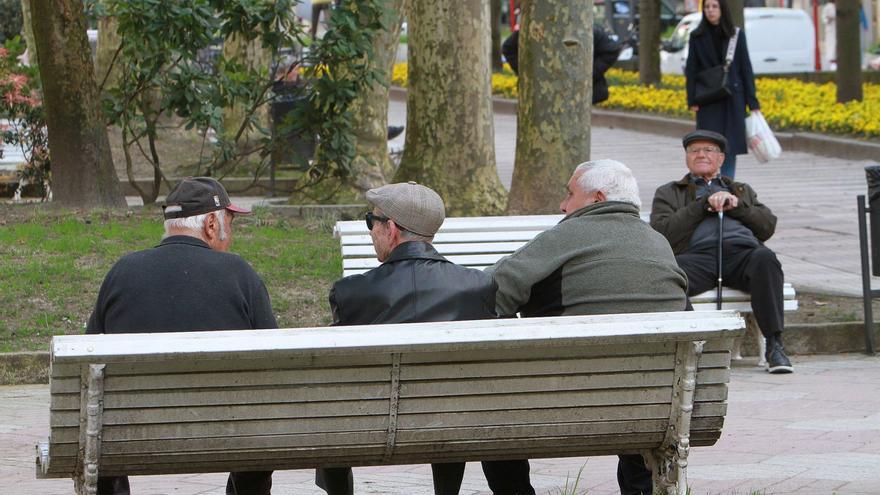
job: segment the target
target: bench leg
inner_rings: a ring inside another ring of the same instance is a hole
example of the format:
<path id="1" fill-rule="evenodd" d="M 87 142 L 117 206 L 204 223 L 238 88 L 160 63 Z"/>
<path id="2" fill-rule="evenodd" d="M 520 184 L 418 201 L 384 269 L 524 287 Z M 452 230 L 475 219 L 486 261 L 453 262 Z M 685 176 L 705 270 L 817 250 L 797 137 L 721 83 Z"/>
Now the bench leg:
<path id="1" fill-rule="evenodd" d="M 704 341 L 679 343 L 676 351 L 675 372 L 677 379 L 673 388 L 673 397 L 668 429 L 661 447 L 643 455 L 653 474 L 654 492 L 667 495 L 686 495 L 688 491 L 687 480 L 687 469 L 689 450 L 689 438 L 691 418 L 693 410 L 698 360 L 702 353 Z"/>
<path id="2" fill-rule="evenodd" d="M 748 335 L 753 335 L 756 340 L 758 348 L 758 361 L 757 366 L 762 367 L 766 367 L 766 341 L 758 325 L 753 313 L 742 313 L 746 323 L 746 332 L 740 337 L 735 338 L 731 352 L 731 360 L 742 360 L 742 354 L 741 349 Z"/>
<path id="3" fill-rule="evenodd" d="M 97 495 L 98 471 L 101 445 L 104 383 L 104 365 L 89 365 L 88 375 L 84 381 L 87 384 L 84 391 L 85 398 L 81 412 L 81 420 L 80 450 L 82 471 L 74 479 L 77 495 Z"/>

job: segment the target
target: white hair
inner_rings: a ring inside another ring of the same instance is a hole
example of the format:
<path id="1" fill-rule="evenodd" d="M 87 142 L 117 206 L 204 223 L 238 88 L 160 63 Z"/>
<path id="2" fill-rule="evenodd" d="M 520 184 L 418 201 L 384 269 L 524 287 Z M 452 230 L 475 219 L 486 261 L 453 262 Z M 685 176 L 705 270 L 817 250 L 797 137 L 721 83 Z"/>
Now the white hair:
<path id="1" fill-rule="evenodd" d="M 582 163 L 575 169 L 575 173 L 583 171 L 577 181 L 577 185 L 585 192 L 602 191 L 608 201 L 616 201 L 628 203 L 640 208 L 641 204 L 637 182 L 631 170 L 624 164 L 615 160 L 607 159 L 601 159 Z"/>
<path id="2" fill-rule="evenodd" d="M 168 219 L 164 221 L 165 237 L 168 237 L 170 230 L 175 229 L 187 230 L 201 232 L 204 228 L 205 222 L 208 216 L 214 214 L 219 224 L 219 237 L 221 241 L 225 241 L 227 237 L 225 225 L 225 208 L 212 212 L 188 217 Z"/>

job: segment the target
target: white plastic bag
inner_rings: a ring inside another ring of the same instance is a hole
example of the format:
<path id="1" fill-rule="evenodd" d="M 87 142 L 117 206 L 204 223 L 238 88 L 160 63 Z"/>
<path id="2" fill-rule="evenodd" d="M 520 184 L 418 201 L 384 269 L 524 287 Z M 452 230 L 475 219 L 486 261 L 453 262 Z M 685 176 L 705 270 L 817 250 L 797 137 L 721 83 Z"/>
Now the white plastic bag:
<path id="1" fill-rule="evenodd" d="M 750 150 L 761 163 L 765 163 L 780 156 L 782 151 L 781 146 L 761 113 L 757 112 L 753 112 L 745 119 L 746 135 L 747 143 Z"/>

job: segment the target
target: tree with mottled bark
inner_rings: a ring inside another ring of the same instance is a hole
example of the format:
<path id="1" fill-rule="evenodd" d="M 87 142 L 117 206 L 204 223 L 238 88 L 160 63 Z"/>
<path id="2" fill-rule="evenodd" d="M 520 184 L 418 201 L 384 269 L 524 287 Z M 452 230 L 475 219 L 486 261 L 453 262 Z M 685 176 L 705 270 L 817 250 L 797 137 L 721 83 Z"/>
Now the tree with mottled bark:
<path id="1" fill-rule="evenodd" d="M 266 35 L 261 33 L 258 37 L 251 39 L 244 39 L 243 35 L 234 34 L 223 41 L 223 54 L 225 59 L 234 63 L 240 64 L 248 70 L 256 72 L 269 72 L 271 53 L 263 45 L 263 39 Z M 249 113 L 253 112 L 255 121 L 263 128 L 269 128 L 269 104 L 262 105 L 253 111 L 243 98 L 232 98 L 232 105 L 224 109 L 223 127 L 222 132 L 227 139 L 234 139 L 239 130 L 240 123 L 249 117 Z M 250 128 L 245 131 L 240 140 L 240 146 L 245 149 L 249 149 L 256 145 L 259 135 L 255 130 Z"/>
<path id="2" fill-rule="evenodd" d="M 368 190 L 385 184 L 393 177 L 395 170 L 388 153 L 387 137 L 389 93 L 387 82 L 390 81 L 401 30 L 401 13 L 403 0 L 388 0 L 382 23 L 385 29 L 378 31 L 373 43 L 373 55 L 368 62 L 381 71 L 383 82 L 374 83 L 369 89 L 357 98 L 353 104 L 354 121 L 353 126 L 356 138 L 356 154 L 352 166 L 352 178 L 355 190 L 362 194 Z"/>
<path id="3" fill-rule="evenodd" d="M 517 132 L 516 155 L 512 186 L 507 210 L 509 214 L 557 213 L 563 190 L 575 166 L 590 159 L 590 143 L 592 80 L 592 0 L 529 0 L 522 3 L 522 26 L 520 31 Z"/>
<path id="4" fill-rule="evenodd" d="M 641 85 L 659 85 L 661 79 L 660 64 L 660 0 L 639 0 L 639 73 Z"/>
<path id="5" fill-rule="evenodd" d="M 28 64 L 32 66 L 37 65 L 38 60 L 35 48 L 35 44 L 32 23 L 30 0 L 21 0 L 23 31 L 25 42 L 28 49 Z"/>
<path id="6" fill-rule="evenodd" d="M 105 122 L 101 113 L 90 48 L 87 40 L 83 6 L 81 0 L 31 0 L 34 37 L 39 64 L 52 162 L 54 201 L 67 206 L 98 207 L 125 207 L 125 202 L 112 160 Z"/>
<path id="7" fill-rule="evenodd" d="M 444 199 L 449 216 L 458 216 L 500 214 L 504 209 L 505 192 L 498 178 L 495 161 L 493 115 L 491 103 L 491 85 L 489 4 L 484 0 L 417 0 L 410 3 L 408 13 L 409 39 L 409 86 L 407 100 L 407 131 L 404 155 L 394 181 L 415 181 L 435 189 Z"/>
<path id="8" fill-rule="evenodd" d="M 95 61 L 96 78 L 100 91 L 106 91 L 116 86 L 118 81 L 120 71 L 119 66 L 116 61 L 120 55 L 121 49 L 121 38 L 117 32 L 118 27 L 118 23 L 115 17 L 110 16 L 102 17 L 98 20 L 98 36 Z"/>
<path id="9" fill-rule="evenodd" d="M 859 9 L 861 3 L 857 0 L 836 0 L 836 7 L 837 65 L 836 77 L 837 93 L 837 102 L 844 103 L 851 101 L 862 101 L 863 97 L 862 84 L 860 36 L 861 31 L 859 23 Z"/>

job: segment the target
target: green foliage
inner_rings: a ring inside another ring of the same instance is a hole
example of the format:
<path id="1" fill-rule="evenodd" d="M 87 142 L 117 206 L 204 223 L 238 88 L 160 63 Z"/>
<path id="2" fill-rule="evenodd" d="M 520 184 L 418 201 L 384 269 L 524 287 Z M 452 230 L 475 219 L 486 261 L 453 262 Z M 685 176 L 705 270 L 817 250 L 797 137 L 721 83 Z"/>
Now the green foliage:
<path id="1" fill-rule="evenodd" d="M 326 177 L 347 177 L 351 172 L 350 163 L 354 156 L 351 105 L 356 95 L 377 80 L 376 72 L 364 64 L 370 55 L 373 37 L 381 27 L 382 0 L 343 1 L 331 17 L 330 29 L 323 39 L 312 42 L 307 56 L 298 55 L 307 37 L 293 15 L 295 0 L 240 0 L 232 3 L 219 0 L 106 0 L 94 15 L 115 17 L 121 42 L 113 59 L 120 78 L 103 88 L 110 73 L 97 75 L 105 93 L 104 108 L 109 123 L 122 126 L 124 147 L 138 150 L 160 170 L 160 158 L 155 145 L 157 125 L 163 117 L 176 116 L 187 129 L 196 128 L 205 138 L 204 151 L 196 173 L 221 177 L 245 172 L 257 178 L 266 170 L 271 155 L 284 146 L 284 136 L 294 133 L 304 136 L 318 136 L 320 158 L 309 163 L 309 157 L 300 157 L 302 177 L 300 188 L 308 187 Z M 284 86 L 289 95 L 306 103 L 295 108 L 274 135 L 261 122 L 259 110 L 277 98 L 273 90 L 296 78 L 308 83 Z M 252 67 L 218 53 L 217 44 L 234 40 L 257 41 L 273 60 L 269 67 Z M 240 121 L 225 121 L 224 109 L 235 106 L 246 109 Z M 220 129 L 213 143 L 207 138 Z"/>
<path id="2" fill-rule="evenodd" d="M 586 466 L 586 462 L 579 470 L 574 480 L 570 480 L 567 476 L 564 486 L 556 491 L 556 495 L 585 495 L 588 491 L 584 489 L 580 491 L 578 489 L 583 471 Z"/>
<path id="3" fill-rule="evenodd" d="M 21 34 L 23 27 L 23 18 L 20 0 L 0 0 L 0 29 L 0 44 Z"/>
<path id="4" fill-rule="evenodd" d="M 305 72 L 308 79 L 308 104 L 295 109 L 286 121 L 290 127 L 281 131 L 291 131 L 301 135 L 318 135 L 320 143 L 317 159 L 304 175 L 313 183 L 329 176 L 344 179 L 353 175 L 351 165 L 356 153 L 353 120 L 352 106 L 358 95 L 377 83 L 389 84 L 382 79 L 380 70 L 367 62 L 372 56 L 373 40 L 385 27 L 382 23 L 384 12 L 384 0 L 342 0 L 330 17 L 328 30 L 323 37 L 311 44 L 309 54 L 303 62 L 312 69 Z"/>

